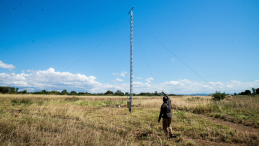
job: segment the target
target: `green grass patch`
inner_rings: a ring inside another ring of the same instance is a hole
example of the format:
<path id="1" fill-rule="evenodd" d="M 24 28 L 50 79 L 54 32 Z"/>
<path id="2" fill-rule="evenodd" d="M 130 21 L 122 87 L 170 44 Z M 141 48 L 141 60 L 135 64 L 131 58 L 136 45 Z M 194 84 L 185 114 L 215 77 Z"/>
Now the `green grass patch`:
<path id="1" fill-rule="evenodd" d="M 74 102 L 79 100 L 81 99 L 75 96 L 74 96 L 70 98 L 66 98 L 65 101 Z"/>
<path id="2" fill-rule="evenodd" d="M 11 102 L 13 106 L 16 105 L 21 105 L 21 104 L 25 105 L 29 105 L 33 104 L 33 101 L 32 100 L 24 99 L 18 100 L 20 99 L 12 99 Z"/>

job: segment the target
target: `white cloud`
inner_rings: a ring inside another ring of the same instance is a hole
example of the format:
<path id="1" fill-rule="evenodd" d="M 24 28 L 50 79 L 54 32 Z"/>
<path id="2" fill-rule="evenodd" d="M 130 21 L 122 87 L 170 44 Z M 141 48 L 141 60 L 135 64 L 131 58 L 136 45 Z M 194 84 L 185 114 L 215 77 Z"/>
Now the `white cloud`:
<path id="1" fill-rule="evenodd" d="M 55 72 L 54 68 L 50 68 L 46 70 L 31 71 L 28 73 L 23 73 L 23 72 L 19 74 L 11 73 L 10 74 L 4 73 L 0 73 L 0 85 L 10 86 L 14 86 L 28 88 L 34 88 L 39 90 L 42 89 L 60 90 L 68 88 L 76 90 L 83 89 L 90 89 L 90 90 L 101 84 L 101 83 L 95 81 L 96 77 L 92 76 L 87 77 L 87 76 L 80 74 L 74 74 L 67 72 Z"/>
<path id="2" fill-rule="evenodd" d="M 168 82 L 165 82 L 165 84 L 174 85 L 180 85 L 181 83 L 182 82 L 176 81 L 172 81 Z M 184 84 L 182 84 L 182 85 L 183 85 Z"/>
<path id="3" fill-rule="evenodd" d="M 254 82 L 259 82 L 259 80 L 255 80 Z"/>
<path id="4" fill-rule="evenodd" d="M 152 80 L 155 80 L 152 78 L 148 78 L 147 77 L 146 82 L 151 83 Z"/>
<path id="5" fill-rule="evenodd" d="M 122 79 L 116 78 L 116 81 L 124 81 Z"/>
<path id="6" fill-rule="evenodd" d="M 111 75 L 116 75 L 125 76 L 125 74 L 128 74 L 126 73 L 128 72 L 124 71 L 121 73 L 114 73 Z"/>
<path id="7" fill-rule="evenodd" d="M 141 77 L 137 77 L 137 79 L 143 79 Z"/>
<path id="8" fill-rule="evenodd" d="M 133 85 L 142 85 L 144 83 L 140 82 L 133 82 Z"/>
<path id="9" fill-rule="evenodd" d="M 118 75 L 118 73 L 114 73 L 111 75 Z"/>
<path id="10" fill-rule="evenodd" d="M 57 72 L 54 68 L 50 68 L 46 70 L 38 70 L 36 71 L 32 70 L 18 74 L 12 73 L 0 73 L 0 86 L 5 86 L 18 87 L 22 90 L 24 89 L 28 89 L 28 91 L 37 91 L 45 89 L 48 90 L 55 90 L 62 91 L 63 89 L 85 92 L 99 93 L 103 93 L 109 90 L 115 91 L 120 90 L 123 92 L 129 92 L 130 88 L 130 83 L 118 83 L 123 81 L 117 77 L 114 83 L 101 83 L 96 81 L 96 77 L 92 76 L 86 76 L 82 74 L 74 74 L 67 72 Z M 243 82 L 235 80 L 232 80 L 228 82 L 209 82 L 209 85 L 205 82 L 199 82 L 193 81 L 186 79 L 182 79 L 169 81 L 162 83 L 150 84 L 153 78 L 147 78 L 146 83 L 140 82 L 133 82 L 133 93 L 148 92 L 152 92 L 156 91 L 161 92 L 162 90 L 168 93 L 182 94 L 205 93 L 213 93 L 217 90 L 222 92 L 231 93 L 238 93 L 245 90 L 253 88 L 259 88 L 259 84 L 258 80 L 251 82 Z"/>
<path id="11" fill-rule="evenodd" d="M 125 76 L 126 73 L 127 75 L 127 72 L 125 71 L 121 73 L 120 72 L 120 76 Z"/>
<path id="12" fill-rule="evenodd" d="M 176 60 L 173 58 L 170 60 L 173 62 Z"/>
<path id="13" fill-rule="evenodd" d="M 15 68 L 16 67 L 11 64 L 6 64 L 1 61 L 0 62 L 0 67 L 3 68 L 11 70 Z"/>

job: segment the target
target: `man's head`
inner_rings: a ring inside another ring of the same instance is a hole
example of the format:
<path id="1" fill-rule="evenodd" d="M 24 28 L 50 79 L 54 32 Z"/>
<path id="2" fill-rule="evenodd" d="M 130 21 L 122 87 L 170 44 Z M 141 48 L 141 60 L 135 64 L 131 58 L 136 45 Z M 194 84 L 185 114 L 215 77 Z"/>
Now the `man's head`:
<path id="1" fill-rule="evenodd" d="M 168 99 L 165 95 L 163 98 L 163 102 L 166 102 Z"/>

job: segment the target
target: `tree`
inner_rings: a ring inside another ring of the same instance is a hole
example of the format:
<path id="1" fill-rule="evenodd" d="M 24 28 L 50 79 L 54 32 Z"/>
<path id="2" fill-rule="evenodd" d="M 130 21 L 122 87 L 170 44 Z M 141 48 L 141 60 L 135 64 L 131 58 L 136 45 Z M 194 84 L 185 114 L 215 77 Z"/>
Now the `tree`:
<path id="1" fill-rule="evenodd" d="M 18 86 L 15 90 L 16 94 L 17 93 L 19 89 Z"/>
<path id="2" fill-rule="evenodd" d="M 13 87 L 10 88 L 10 93 L 15 93 L 15 88 Z"/>
<path id="3" fill-rule="evenodd" d="M 129 92 L 125 92 L 125 95 L 128 96 L 129 96 Z"/>
<path id="4" fill-rule="evenodd" d="M 51 95 L 55 94 L 53 95 L 58 95 L 62 94 L 58 91 L 53 90 L 53 91 L 50 92 L 50 94 L 53 94 Z"/>
<path id="5" fill-rule="evenodd" d="M 25 90 L 24 91 L 23 89 L 22 94 L 26 94 L 27 93 L 27 89 Z"/>
<path id="6" fill-rule="evenodd" d="M 79 92 L 78 95 L 85 95 L 85 93 L 83 92 Z"/>
<path id="7" fill-rule="evenodd" d="M 124 93 L 120 91 L 122 90 L 117 90 L 115 93 L 115 95 L 123 96 L 124 94 Z"/>
<path id="8" fill-rule="evenodd" d="M 156 90 L 154 93 L 155 96 L 158 96 L 159 95 Z"/>
<path id="9" fill-rule="evenodd" d="M 259 88 L 256 89 L 256 94 L 259 94 Z"/>
<path id="10" fill-rule="evenodd" d="M 212 95 L 213 99 L 213 100 L 217 101 L 225 99 L 226 95 L 224 91 L 224 93 L 220 93 L 220 90 L 218 93 L 217 91 Z"/>
<path id="11" fill-rule="evenodd" d="M 65 95 L 69 94 L 66 89 L 62 89 L 64 90 L 61 92 L 64 96 Z"/>
<path id="12" fill-rule="evenodd" d="M 0 88 L 0 92 L 5 94 L 6 93 L 15 93 L 16 91 L 14 87 L 7 87 L 3 86 L 1 87 Z"/>
<path id="13" fill-rule="evenodd" d="M 77 95 L 77 92 L 76 91 L 72 91 L 71 90 L 70 95 Z"/>
<path id="14" fill-rule="evenodd" d="M 252 87 L 252 94 L 254 97 L 256 93 L 256 89 Z"/>
<path id="15" fill-rule="evenodd" d="M 145 96 L 147 94 L 143 92 L 142 91 L 139 95 L 141 96 Z"/>
<path id="16" fill-rule="evenodd" d="M 48 92 L 46 90 L 42 90 L 42 94 L 47 94 Z"/>
<path id="17" fill-rule="evenodd" d="M 244 94 L 247 95 L 251 95 L 251 91 L 249 90 L 245 90 Z"/>
<path id="18" fill-rule="evenodd" d="M 168 96 L 178 96 L 175 94 L 168 94 Z M 195 96 L 195 95 L 194 94 L 194 96 Z"/>
<path id="19" fill-rule="evenodd" d="M 113 91 L 108 90 L 105 94 L 106 95 L 113 95 Z"/>
<path id="20" fill-rule="evenodd" d="M 8 89 L 5 87 L 0 87 L 0 92 L 3 93 L 8 93 Z"/>
<path id="21" fill-rule="evenodd" d="M 236 94 L 237 93 L 234 93 L 234 97 Z"/>

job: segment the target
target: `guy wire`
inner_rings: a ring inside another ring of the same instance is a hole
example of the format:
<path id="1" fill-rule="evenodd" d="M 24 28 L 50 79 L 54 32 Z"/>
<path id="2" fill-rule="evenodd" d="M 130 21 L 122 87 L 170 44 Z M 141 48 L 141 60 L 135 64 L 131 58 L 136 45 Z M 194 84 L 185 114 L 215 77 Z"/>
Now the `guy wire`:
<path id="1" fill-rule="evenodd" d="M 172 54 L 178 59 L 185 65 L 190 69 L 197 75 L 202 79 L 213 88 L 217 91 L 217 89 L 213 86 L 206 80 L 201 76 L 194 70 L 182 60 L 170 50 L 157 39 L 150 33 L 145 29 L 137 22 L 138 25 L 144 30 L 152 37 L 159 43 L 167 50 Z"/>
<path id="2" fill-rule="evenodd" d="M 141 48 L 145 57 L 147 63 L 152 76 L 153 77 L 154 77 L 149 65 L 148 61 L 143 48 L 141 44 L 140 40 L 137 34 L 138 33 L 135 33 L 137 37 Z M 154 78 L 153 80 L 154 84 L 155 84 Z"/>
<path id="3" fill-rule="evenodd" d="M 61 72 L 63 72 L 75 64 L 80 60 L 85 57 L 85 56 L 96 48 L 104 42 L 114 34 L 128 23 L 127 21 L 124 25 L 123 23 L 123 26 L 122 26 L 118 29 L 112 33 L 102 41 L 89 51 L 86 53 L 72 64 L 66 68 L 66 69 Z"/>

